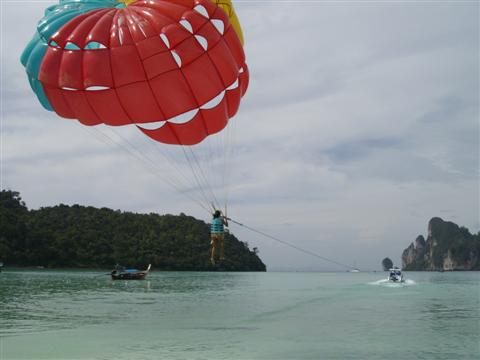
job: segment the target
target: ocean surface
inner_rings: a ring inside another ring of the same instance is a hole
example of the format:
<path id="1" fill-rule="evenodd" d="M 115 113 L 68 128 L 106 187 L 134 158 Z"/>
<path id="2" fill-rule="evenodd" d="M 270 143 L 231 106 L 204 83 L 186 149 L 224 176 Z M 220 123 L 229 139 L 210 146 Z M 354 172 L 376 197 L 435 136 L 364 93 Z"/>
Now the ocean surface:
<path id="1" fill-rule="evenodd" d="M 480 272 L 433 273 L 425 272 L 406 272 L 406 284 L 389 284 L 384 281 L 386 274 L 381 272 L 373 273 L 230 273 L 154 272 L 144 281 L 113 281 L 106 276 L 93 271 L 6 270 L 0 276 L 0 360 L 19 359 L 106 359 L 110 360 L 165 359 L 239 359 L 243 360 L 266 359 L 379 359 L 383 360 L 444 359 L 480 359 Z"/>

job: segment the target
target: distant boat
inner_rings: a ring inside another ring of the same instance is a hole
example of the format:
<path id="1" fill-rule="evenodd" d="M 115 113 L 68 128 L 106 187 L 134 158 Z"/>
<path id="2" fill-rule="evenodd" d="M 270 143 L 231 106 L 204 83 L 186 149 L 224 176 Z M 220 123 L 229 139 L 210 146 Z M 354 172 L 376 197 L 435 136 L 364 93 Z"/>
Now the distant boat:
<path id="1" fill-rule="evenodd" d="M 346 270 L 351 273 L 359 273 L 360 271 L 357 266 L 357 262 L 355 260 L 352 268 L 351 266 L 349 270 Z"/>
<path id="2" fill-rule="evenodd" d="M 404 278 L 402 273 L 400 269 L 396 267 L 389 269 L 389 275 L 387 279 L 388 281 L 393 282 L 404 282 Z"/>
<path id="3" fill-rule="evenodd" d="M 123 267 L 117 265 L 113 271 L 112 269 L 111 276 L 112 280 L 141 280 L 145 278 L 148 274 L 151 267 L 151 264 L 149 264 L 146 270 L 130 269 Z"/>
<path id="4" fill-rule="evenodd" d="M 1 272 L 4 265 L 3 262 L 0 262 L 0 272 Z"/>
<path id="5" fill-rule="evenodd" d="M 355 260 L 354 262 L 354 266 L 347 271 L 349 272 L 354 273 L 358 273 L 361 271 L 357 268 L 357 264 Z"/>

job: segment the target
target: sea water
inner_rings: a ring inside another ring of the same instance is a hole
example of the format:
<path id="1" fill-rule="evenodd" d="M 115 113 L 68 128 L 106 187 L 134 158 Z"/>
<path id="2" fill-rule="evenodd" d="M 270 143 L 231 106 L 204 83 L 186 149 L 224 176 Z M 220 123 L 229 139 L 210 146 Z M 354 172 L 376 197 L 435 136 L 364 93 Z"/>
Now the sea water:
<path id="1" fill-rule="evenodd" d="M 480 312 L 479 308 L 480 272 L 431 273 L 407 272 L 405 284 L 392 284 L 385 281 L 386 273 L 282 273 L 278 272 L 252 273 L 152 272 L 145 281 L 113 281 L 107 276 L 93 271 L 7 270 L 0 274 L 0 359 L 110 359 L 130 360 L 143 359 L 276 359 L 406 359 L 479 359 Z"/>

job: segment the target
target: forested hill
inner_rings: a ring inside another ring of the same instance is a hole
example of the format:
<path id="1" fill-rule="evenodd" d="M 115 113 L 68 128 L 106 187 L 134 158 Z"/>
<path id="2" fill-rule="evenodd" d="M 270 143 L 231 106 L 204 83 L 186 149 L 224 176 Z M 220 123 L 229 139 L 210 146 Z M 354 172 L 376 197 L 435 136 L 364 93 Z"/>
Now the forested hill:
<path id="1" fill-rule="evenodd" d="M 265 271 L 266 267 L 257 255 L 257 249 L 249 250 L 247 242 L 242 242 L 230 234 L 226 234 L 225 245 L 226 259 L 221 266 L 213 267 L 209 261 L 210 240 L 209 235 L 209 226 L 204 222 L 183 214 L 179 215 L 138 214 L 105 208 L 60 205 L 33 210 L 28 210 L 18 192 L 2 190 L 0 194 L 0 259 L 5 265 L 59 267 L 93 267 L 110 268 L 117 264 L 142 268 L 151 263 L 153 268 L 159 270 L 194 270 Z"/>

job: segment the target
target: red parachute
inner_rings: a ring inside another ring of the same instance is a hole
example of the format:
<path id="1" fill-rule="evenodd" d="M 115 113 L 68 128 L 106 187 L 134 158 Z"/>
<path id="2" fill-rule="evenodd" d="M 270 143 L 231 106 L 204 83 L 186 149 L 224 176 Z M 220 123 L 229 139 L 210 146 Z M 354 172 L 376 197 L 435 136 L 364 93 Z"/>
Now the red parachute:
<path id="1" fill-rule="evenodd" d="M 48 46 L 39 68 L 38 79 L 53 110 L 62 117 L 77 119 L 85 125 L 105 124 L 114 126 L 134 124 L 148 136 L 160 142 L 171 144 L 192 145 L 223 129 L 238 110 L 240 101 L 248 86 L 248 71 L 242 45 L 225 11 L 209 0 L 149 0 L 134 2 L 123 8 L 114 7 L 95 9 L 74 17 L 63 25 L 48 40 Z"/>

